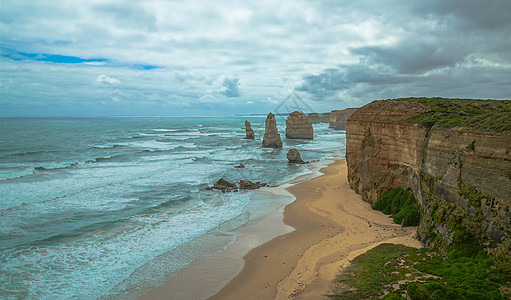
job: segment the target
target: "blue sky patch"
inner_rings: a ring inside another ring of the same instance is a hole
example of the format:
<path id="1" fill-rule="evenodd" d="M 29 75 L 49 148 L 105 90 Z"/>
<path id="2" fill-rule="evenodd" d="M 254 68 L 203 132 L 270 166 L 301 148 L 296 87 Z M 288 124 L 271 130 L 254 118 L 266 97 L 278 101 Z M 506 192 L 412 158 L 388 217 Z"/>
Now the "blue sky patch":
<path id="1" fill-rule="evenodd" d="M 65 64 L 74 64 L 97 63 L 102 63 L 101 66 L 117 67 L 121 67 L 137 69 L 142 70 L 149 70 L 154 69 L 159 67 L 153 65 L 135 64 L 121 64 L 116 62 L 109 59 L 101 58 L 97 58 L 87 59 L 74 56 L 69 56 L 52 54 L 44 53 L 32 53 L 20 51 L 12 49 L 5 48 L 1 48 L 1 52 L 0 56 L 4 57 L 14 61 L 36 61 L 56 63 Z"/>

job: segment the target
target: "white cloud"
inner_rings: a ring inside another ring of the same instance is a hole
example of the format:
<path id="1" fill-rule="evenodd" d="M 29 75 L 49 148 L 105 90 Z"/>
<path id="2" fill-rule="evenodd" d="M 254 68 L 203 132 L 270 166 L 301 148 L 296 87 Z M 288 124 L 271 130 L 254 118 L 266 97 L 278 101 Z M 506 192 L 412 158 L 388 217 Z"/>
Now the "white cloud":
<path id="1" fill-rule="evenodd" d="M 101 74 L 100 76 L 99 74 L 96 80 L 98 83 L 105 84 L 116 85 L 121 83 L 122 82 L 118 79 L 112 77 L 106 76 L 108 75 Z"/>
<path id="2" fill-rule="evenodd" d="M 2 85 L 2 113 L 8 113 L 18 102 L 17 111 L 29 110 L 33 102 L 54 107 L 64 100 L 77 99 L 76 107 L 86 103 L 118 99 L 135 113 L 144 108 L 163 111 L 168 107 L 204 108 L 204 103 L 217 104 L 206 109 L 218 110 L 217 115 L 229 104 L 234 112 L 236 101 L 248 99 L 263 110 L 287 97 L 289 89 L 301 89 L 300 96 L 312 106 L 338 108 L 370 101 L 374 97 L 396 97 L 408 90 L 443 96 L 469 97 L 476 85 L 478 95 L 501 98 L 511 95 L 511 83 L 501 80 L 509 74 L 511 62 L 510 18 L 511 2 L 465 0 L 416 2 L 403 0 L 383 1 L 366 0 L 354 1 L 327 1 L 289 0 L 234 1 L 96 0 L 73 2 L 64 0 L 44 1 L 18 0 L 4 2 L 0 11 L 0 49 L 10 49 L 13 54 L 0 57 Z M 85 60 L 80 65 L 47 63 L 26 60 L 28 54 L 71 56 Z M 481 76 L 457 76 L 468 70 L 467 63 L 475 65 Z M 110 95 L 111 85 L 122 92 L 122 97 Z M 157 69 L 144 69 L 155 65 Z M 74 89 L 61 89 L 69 85 Z M 456 88 L 461 84 L 465 89 Z"/>

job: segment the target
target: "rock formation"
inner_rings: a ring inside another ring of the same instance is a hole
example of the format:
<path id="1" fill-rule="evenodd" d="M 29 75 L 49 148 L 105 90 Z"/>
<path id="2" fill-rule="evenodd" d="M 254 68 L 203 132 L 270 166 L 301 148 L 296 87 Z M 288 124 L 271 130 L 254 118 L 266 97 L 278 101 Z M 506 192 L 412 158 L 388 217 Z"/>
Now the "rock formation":
<path id="1" fill-rule="evenodd" d="M 303 112 L 293 111 L 288 117 L 286 121 L 286 138 L 293 139 L 313 139 L 313 128 L 311 123 L 304 114 Z"/>
<path id="2" fill-rule="evenodd" d="M 330 113 L 324 113 L 320 114 L 316 113 L 310 113 L 307 115 L 307 119 L 313 124 L 322 123 L 330 123 Z"/>
<path id="3" fill-rule="evenodd" d="M 282 142 L 276 126 L 276 120 L 274 115 L 270 112 L 267 117 L 265 123 L 265 133 L 263 137 L 262 146 L 262 147 L 267 148 L 282 148 Z"/>
<path id="4" fill-rule="evenodd" d="M 259 188 L 268 186 L 268 184 L 259 182 L 255 182 L 255 183 L 248 180 L 240 180 L 239 183 L 239 189 L 244 190 L 248 190 L 259 189 Z"/>
<path id="5" fill-rule="evenodd" d="M 245 167 L 241 162 L 240 164 L 234 167 L 235 168 L 245 168 Z"/>
<path id="6" fill-rule="evenodd" d="M 291 163 L 299 163 L 303 164 L 304 162 L 301 158 L 300 154 L 298 150 L 293 148 L 294 149 L 290 149 L 287 154 L 287 158 L 290 164 Z"/>
<path id="7" fill-rule="evenodd" d="M 511 221 L 509 214 L 511 203 L 511 130 L 502 125 L 497 129 L 478 128 L 473 125 L 457 126 L 433 126 L 435 121 L 426 118 L 421 124 L 412 119 L 433 114 L 423 114 L 433 108 L 409 99 L 408 101 L 375 101 L 357 110 L 347 121 L 347 151 L 348 179 L 351 187 L 367 201 L 374 203 L 380 194 L 391 188 L 411 188 L 421 208 L 422 217 L 418 232 L 421 239 L 443 241 L 448 245 L 460 230 L 467 230 L 482 240 L 497 243 L 503 239 L 511 237 Z M 471 100 L 472 105 L 482 110 L 485 106 L 507 106 L 507 114 L 501 117 L 511 119 L 511 101 L 482 101 Z M 468 102 L 460 102 L 459 107 L 450 107 L 459 100 L 445 100 L 441 103 L 452 113 L 457 111 Z M 484 124 L 493 124 L 491 119 L 481 119 L 477 122 Z"/>
<path id="8" fill-rule="evenodd" d="M 329 127 L 334 129 L 335 130 L 346 130 L 346 122 L 349 117 L 358 109 L 356 108 L 347 108 L 349 109 L 339 110 L 334 110 L 330 113 L 329 118 L 329 123 L 330 123 Z"/>
<path id="9" fill-rule="evenodd" d="M 240 180 L 238 185 L 229 182 L 223 179 L 218 179 L 211 187 L 207 187 L 206 190 L 212 190 L 216 189 L 221 191 L 224 192 L 237 192 L 240 190 L 251 190 L 258 189 L 262 187 L 267 187 L 268 185 L 269 184 L 259 182 L 255 182 L 255 183 L 248 180 Z"/>
<path id="10" fill-rule="evenodd" d="M 251 125 L 249 121 L 245 120 L 245 127 L 246 135 L 245 139 L 254 139 L 254 133 L 251 127 Z"/>
<path id="11" fill-rule="evenodd" d="M 208 190 L 217 189 L 222 191 L 223 192 L 227 192 L 238 191 L 238 187 L 234 184 L 227 181 L 221 178 L 214 183 L 212 187 L 207 188 Z"/>

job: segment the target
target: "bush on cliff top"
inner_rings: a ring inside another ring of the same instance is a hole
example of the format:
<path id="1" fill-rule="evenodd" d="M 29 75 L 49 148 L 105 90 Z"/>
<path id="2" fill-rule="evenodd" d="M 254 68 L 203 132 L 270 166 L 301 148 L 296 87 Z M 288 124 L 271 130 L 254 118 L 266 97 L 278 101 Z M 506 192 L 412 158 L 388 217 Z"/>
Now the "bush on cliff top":
<path id="1" fill-rule="evenodd" d="M 404 190 L 401 187 L 396 189 L 393 189 L 381 195 L 377 202 L 372 205 L 373 209 L 381 211 L 385 214 L 389 215 L 392 214 L 395 223 L 400 224 L 405 221 L 407 225 L 414 226 L 419 225 L 420 215 L 417 209 L 417 202 L 415 199 L 413 194 L 410 189 Z"/>
<path id="2" fill-rule="evenodd" d="M 335 279 L 333 292 L 327 297 L 334 299 L 395 299 L 507 299 L 506 290 L 500 288 L 504 282 L 493 275 L 491 258 L 481 251 L 474 257 L 445 257 L 430 249 L 416 249 L 402 245 L 390 244 L 382 244 L 353 259 L 352 263 Z"/>
<path id="3" fill-rule="evenodd" d="M 511 100 L 484 100 L 462 99 L 430 98 L 413 98 L 404 98 L 394 99 L 390 101 L 403 101 L 415 103 L 419 103 L 429 109 L 426 112 L 415 116 L 409 119 L 411 121 L 425 127 L 430 128 L 434 126 L 449 128 L 459 126 L 471 129 L 498 132 L 511 132 Z"/>

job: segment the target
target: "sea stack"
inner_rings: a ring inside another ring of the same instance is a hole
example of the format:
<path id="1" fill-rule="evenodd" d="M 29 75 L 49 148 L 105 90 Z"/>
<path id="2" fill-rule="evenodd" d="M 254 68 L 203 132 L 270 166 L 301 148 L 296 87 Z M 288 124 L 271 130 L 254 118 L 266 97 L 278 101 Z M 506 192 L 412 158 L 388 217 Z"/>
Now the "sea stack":
<path id="1" fill-rule="evenodd" d="M 293 111 L 288 117 L 286 121 L 286 138 L 293 139 L 313 139 L 313 129 L 312 124 L 307 118 L 303 112 Z"/>
<path id="2" fill-rule="evenodd" d="M 265 133 L 263 137 L 262 146 L 262 147 L 267 148 L 282 148 L 282 142 L 276 126 L 276 120 L 274 115 L 270 112 L 267 117 L 265 123 Z"/>
<path id="3" fill-rule="evenodd" d="M 245 123 L 246 136 L 245 139 L 254 139 L 254 133 L 251 127 L 251 126 L 250 122 L 246 120 Z"/>
<path id="4" fill-rule="evenodd" d="M 304 162 L 301 158 L 300 154 L 298 150 L 293 148 L 294 149 L 290 149 L 287 154 L 287 158 L 290 164 L 291 163 L 299 163 L 303 164 Z"/>

